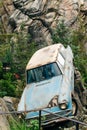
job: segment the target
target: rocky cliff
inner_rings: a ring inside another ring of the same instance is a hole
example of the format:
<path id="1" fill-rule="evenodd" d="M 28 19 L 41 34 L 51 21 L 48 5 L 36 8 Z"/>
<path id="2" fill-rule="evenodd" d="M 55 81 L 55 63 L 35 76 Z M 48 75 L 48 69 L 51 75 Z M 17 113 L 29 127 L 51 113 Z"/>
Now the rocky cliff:
<path id="1" fill-rule="evenodd" d="M 2 5 L 0 9 L 1 18 L 0 19 L 3 24 L 4 28 L 6 32 L 19 32 L 20 30 L 21 25 L 23 25 L 25 32 L 30 33 L 32 37 L 37 43 L 42 44 L 40 43 L 45 43 L 48 45 L 52 44 L 52 37 L 51 39 L 53 29 L 55 29 L 59 23 L 63 20 L 65 25 L 73 29 L 79 26 L 78 25 L 77 19 L 80 12 L 81 13 L 83 18 L 84 26 L 87 26 L 87 0 L 3 0 L 2 3 Z M 87 43 L 85 43 L 86 48 L 87 47 Z"/>

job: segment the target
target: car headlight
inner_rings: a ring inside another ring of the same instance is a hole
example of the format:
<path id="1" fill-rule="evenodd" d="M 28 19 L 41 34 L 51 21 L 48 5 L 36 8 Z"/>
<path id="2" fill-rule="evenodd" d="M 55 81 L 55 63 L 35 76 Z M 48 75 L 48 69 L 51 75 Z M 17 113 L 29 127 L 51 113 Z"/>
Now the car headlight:
<path id="1" fill-rule="evenodd" d="M 60 104 L 59 105 L 60 109 L 65 110 L 67 108 L 67 104 L 66 103 L 62 103 Z"/>

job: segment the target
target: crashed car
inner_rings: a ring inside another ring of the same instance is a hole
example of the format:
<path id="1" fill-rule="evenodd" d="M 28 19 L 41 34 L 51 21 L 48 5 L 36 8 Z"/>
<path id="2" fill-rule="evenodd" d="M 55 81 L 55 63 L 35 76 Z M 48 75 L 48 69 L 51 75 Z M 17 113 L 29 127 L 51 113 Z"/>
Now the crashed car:
<path id="1" fill-rule="evenodd" d="M 73 58 L 73 54 L 71 49 L 68 45 L 66 49 L 62 44 L 58 43 L 60 44 L 54 44 L 43 48 L 35 52 L 33 56 L 31 58 L 26 67 L 26 86 L 24 90 L 20 101 L 18 105 L 18 111 L 25 111 L 26 113 L 26 119 L 34 119 L 39 117 L 39 110 L 41 110 L 41 116 L 44 117 L 43 125 L 48 125 L 57 122 L 65 120 L 65 119 L 60 117 L 61 115 L 64 117 L 70 117 L 76 114 L 77 109 L 75 100 L 73 100 L 74 86 L 74 73 Z M 58 116 L 58 117 L 54 115 L 53 114 L 59 115 Z"/>

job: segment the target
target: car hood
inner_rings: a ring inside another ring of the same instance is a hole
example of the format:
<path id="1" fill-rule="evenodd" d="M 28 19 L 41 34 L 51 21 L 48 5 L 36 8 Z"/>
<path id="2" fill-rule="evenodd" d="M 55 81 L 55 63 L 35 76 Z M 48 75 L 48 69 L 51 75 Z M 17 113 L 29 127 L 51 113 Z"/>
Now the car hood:
<path id="1" fill-rule="evenodd" d="M 49 103 L 54 96 L 59 95 L 60 91 L 60 89 L 62 81 L 62 75 L 58 76 L 57 76 L 48 80 L 43 81 L 35 83 L 30 84 L 26 86 L 24 90 L 19 104 L 18 105 L 18 111 L 24 111 L 39 110 L 47 107 Z"/>

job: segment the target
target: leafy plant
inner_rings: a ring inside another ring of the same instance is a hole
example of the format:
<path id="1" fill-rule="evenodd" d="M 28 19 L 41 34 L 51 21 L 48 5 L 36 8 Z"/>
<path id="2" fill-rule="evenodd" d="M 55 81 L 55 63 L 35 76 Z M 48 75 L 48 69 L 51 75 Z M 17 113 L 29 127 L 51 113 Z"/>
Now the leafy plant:
<path id="1" fill-rule="evenodd" d="M 39 128 L 39 121 L 37 120 L 31 120 L 29 126 L 29 130 L 38 130 Z"/>
<path id="2" fill-rule="evenodd" d="M 65 47 L 68 43 L 69 45 L 71 41 L 70 38 L 70 32 L 68 28 L 64 25 L 64 21 L 61 21 L 57 26 L 56 30 L 53 31 L 52 40 L 53 38 L 54 43 L 61 43 L 65 45 Z"/>
<path id="3" fill-rule="evenodd" d="M 39 124 L 38 120 L 31 120 L 29 124 L 27 124 L 25 120 L 22 119 L 21 121 L 17 120 L 19 121 L 10 120 L 10 129 L 13 130 L 38 130 L 39 128 Z"/>
<path id="4" fill-rule="evenodd" d="M 74 54 L 74 63 L 77 68 L 78 66 L 78 68 L 80 71 L 82 75 L 85 86 L 87 87 L 87 55 L 85 51 L 85 47 L 84 46 L 87 40 L 87 37 L 86 28 L 83 22 L 82 17 L 83 16 L 79 15 L 78 20 L 78 29 L 76 29 L 76 30 L 72 32 L 71 39 L 72 43 L 71 41 L 71 46 L 73 50 Z"/>
<path id="5" fill-rule="evenodd" d="M 0 80 L 0 97 L 7 96 L 13 96 L 11 97 L 15 96 L 15 90 L 16 86 L 17 85 L 13 84 L 12 78 L 11 80 L 12 76 L 12 74 L 11 73 L 7 73 L 3 75 L 3 79 Z"/>
<path id="6" fill-rule="evenodd" d="M 30 40 L 30 35 L 26 34 L 25 34 L 22 32 L 20 32 L 20 33 L 16 35 L 16 42 L 12 44 L 14 44 L 13 48 L 14 46 L 13 54 L 14 64 L 15 70 L 17 73 L 24 74 L 25 72 L 25 68 L 27 63 L 31 56 L 35 51 L 36 50 L 36 46 L 35 43 L 30 43 L 29 38 Z"/>
<path id="7" fill-rule="evenodd" d="M 0 43 L 1 41 L 0 48 L 0 62 L 1 60 L 0 65 L 0 89 L 1 87 L 0 96 L 2 97 L 7 95 L 10 96 L 19 96 L 23 90 L 22 90 L 24 87 L 25 80 L 23 79 L 25 79 L 24 75 L 25 77 L 25 68 L 28 61 L 36 49 L 36 46 L 34 42 L 31 43 L 30 40 L 30 35 L 28 35 L 21 31 L 18 35 L 17 33 L 15 34 L 6 34 L 6 33 L 2 31 L 2 27 L 0 31 L 1 32 L 0 37 Z M 9 64 L 10 70 L 3 69 L 3 64 Z M 24 24 L 22 24 L 21 27 L 22 30 L 24 28 Z M 16 39 L 17 40 L 12 40 L 12 39 Z"/>

